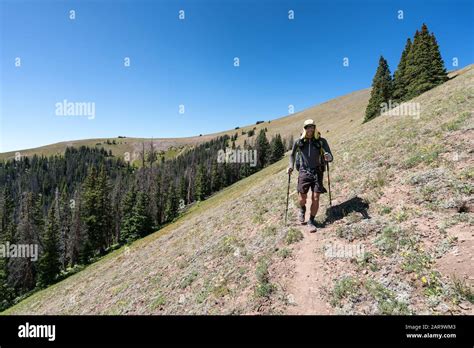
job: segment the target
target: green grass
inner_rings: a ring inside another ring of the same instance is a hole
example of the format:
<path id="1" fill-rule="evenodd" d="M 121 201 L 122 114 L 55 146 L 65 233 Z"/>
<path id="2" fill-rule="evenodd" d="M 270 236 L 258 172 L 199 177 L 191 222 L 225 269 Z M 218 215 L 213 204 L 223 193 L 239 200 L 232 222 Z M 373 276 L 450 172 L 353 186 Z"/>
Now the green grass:
<path id="1" fill-rule="evenodd" d="M 457 303 L 459 303 L 461 299 L 465 299 L 466 300 L 472 304 L 474 304 L 474 294 L 473 290 L 465 281 L 458 278 L 454 276 L 452 279 L 454 291 L 456 296 L 455 301 Z"/>
<path id="2" fill-rule="evenodd" d="M 357 124 L 362 119 L 365 106 L 369 96 L 369 89 L 338 99 L 335 111 L 340 117 L 334 120 L 326 117 L 322 106 L 271 122 L 278 127 L 269 130 L 269 135 L 277 129 L 282 131 L 282 135 L 297 134 L 304 119 L 313 118 L 322 125 L 324 133 L 326 128 L 331 131 L 327 136 L 334 150 L 341 154 L 345 151 L 352 153 L 352 149 L 347 144 L 354 145 L 354 156 L 350 156 L 348 164 L 334 165 L 331 169 L 331 175 L 346 177 L 333 189 L 343 193 L 350 186 L 355 189 L 361 188 L 366 180 L 364 161 L 380 149 L 381 142 L 376 140 L 379 133 L 384 132 L 384 139 L 389 139 L 394 144 L 393 152 L 399 154 L 399 146 L 406 136 L 410 136 L 410 127 L 422 125 L 387 118 L 375 119 L 363 127 Z M 288 156 L 280 161 L 265 169 L 228 187 L 202 202 L 191 207 L 175 222 L 166 226 L 158 232 L 135 242 L 129 246 L 132 253 L 145 249 L 148 244 L 173 232 L 187 220 L 201 217 L 203 213 L 242 198 L 242 194 L 248 194 L 255 185 L 264 185 L 275 173 L 283 176 L 282 171 L 288 164 Z M 122 250 L 118 249 L 80 272 L 63 281 L 28 298 L 5 313 L 40 313 L 46 310 L 59 313 L 65 310 L 60 302 L 59 307 L 47 306 L 56 299 L 60 298 L 67 288 L 79 287 L 92 277 L 109 272 L 120 272 Z M 363 282 L 354 279 L 354 283 L 347 282 L 336 289 L 336 298 L 357 298 L 359 292 L 366 292 L 380 300 L 379 311 L 386 313 L 400 312 L 397 306 L 393 306 L 388 293 L 374 285 L 366 288 Z M 398 159 L 402 165 L 407 161 L 410 168 L 422 164 L 434 165 L 438 163 L 440 151 L 445 150 L 432 145 L 416 145 L 409 153 L 402 143 L 401 155 Z M 269 297 L 276 288 L 270 281 L 268 270 L 268 260 L 259 260 L 255 270 L 257 281 L 255 292 L 258 297 Z M 213 287 L 210 282 L 205 282 L 194 295 L 197 303 L 205 303 L 210 294 L 224 297 L 227 292 L 225 283 Z M 381 250 L 391 250 L 393 245 L 410 239 L 386 232 L 379 235 Z M 378 188 L 390 184 L 388 178 L 376 178 L 368 183 L 370 187 Z M 85 292 L 80 299 L 85 302 L 85 310 L 92 308 L 92 299 Z M 260 254 L 256 252 L 239 259 L 248 263 L 253 265 L 253 258 Z M 234 242 L 230 239 L 223 242 L 224 248 L 228 252 L 233 250 Z M 255 215 L 258 222 L 266 219 L 266 212 L 263 208 Z M 277 256 L 286 257 L 292 252 L 281 248 Z M 443 132 L 432 132 L 434 140 L 440 140 Z M 193 291 L 202 275 L 191 282 Z M 362 141 L 370 138 L 371 147 L 365 147 Z M 362 261 L 366 267 L 373 260 L 369 257 Z M 391 159 L 393 154 L 388 151 L 382 154 Z M 166 302 L 164 296 L 160 301 L 159 296 L 155 300 L 159 307 L 161 300 Z M 248 137 L 242 137 L 239 132 L 238 141 L 242 142 Z M 452 86 L 462 79 L 458 79 L 448 82 Z M 443 107 L 447 110 L 440 113 L 440 117 L 449 110 L 448 106 Z M 181 278 L 177 278 L 178 283 L 185 280 L 182 273 Z M 203 305 L 207 310 L 208 305 L 213 309 L 210 302 Z M 463 175 L 467 177 L 473 173 L 467 171 Z M 162 239 L 171 246 L 177 245 Z M 274 231 L 270 228 L 267 232 L 271 235 Z M 246 219 L 250 220 L 255 216 L 249 215 Z M 291 185 L 295 184 L 294 174 Z M 280 204 L 278 200 L 270 203 Z M 348 123 L 353 117 L 355 122 Z M 256 285 L 249 280 L 250 286 Z M 276 190 L 273 186 L 267 190 Z M 467 192 L 465 187 L 459 190 Z M 355 133 L 359 138 L 352 138 Z M 393 160 L 391 165 L 398 165 Z M 343 146 L 341 140 L 347 141 Z M 435 108 L 429 104 L 427 108 Z M 126 283 L 128 278 L 121 280 Z M 190 256 L 184 259 L 191 260 Z"/>
<path id="3" fill-rule="evenodd" d="M 285 259 L 291 256 L 292 253 L 291 250 L 290 250 L 286 248 L 283 248 L 279 250 L 277 254 L 282 258 Z"/>
<path id="4" fill-rule="evenodd" d="M 290 245 L 291 244 L 295 243 L 303 239 L 303 235 L 301 231 L 295 228 L 290 228 L 287 233 L 285 239 L 286 244 Z"/>
<path id="5" fill-rule="evenodd" d="M 353 298 L 360 294 L 360 282 L 356 279 L 352 277 L 344 277 L 336 282 L 332 292 L 331 298 L 330 302 L 332 306 L 337 307 L 341 305 L 341 300 L 348 298 Z"/>
<path id="6" fill-rule="evenodd" d="M 442 146 L 438 144 L 430 144 L 425 146 L 420 146 L 413 148 L 410 152 L 409 158 L 404 162 L 404 168 L 407 169 L 413 168 L 421 164 L 435 164 L 439 156 L 444 150 Z"/>
<path id="7" fill-rule="evenodd" d="M 392 210 L 392 208 L 388 206 L 382 206 L 379 210 L 379 214 L 382 215 L 390 214 Z"/>
<path id="8" fill-rule="evenodd" d="M 180 288 L 184 289 L 191 285 L 196 279 L 198 275 L 198 273 L 197 271 L 193 271 L 185 277 L 180 284 Z"/>
<path id="9" fill-rule="evenodd" d="M 434 262 L 432 257 L 426 252 L 418 247 L 416 247 L 401 253 L 404 259 L 401 265 L 401 268 L 408 273 L 414 273 L 415 277 L 424 288 L 424 294 L 427 296 L 438 296 L 443 294 L 443 288 L 440 280 L 441 276 L 439 272 L 431 269 Z"/>
<path id="10" fill-rule="evenodd" d="M 411 314 L 407 303 L 400 301 L 396 300 L 396 294 L 392 291 L 388 289 L 380 283 L 369 278 L 364 284 L 366 290 L 373 298 L 377 303 L 379 313 L 385 315 L 406 315 Z"/>
<path id="11" fill-rule="evenodd" d="M 267 257 L 262 257 L 257 264 L 256 271 L 257 285 L 255 289 L 255 293 L 257 297 L 269 297 L 275 289 L 275 285 L 271 284 L 270 282 L 268 269 L 269 265 L 269 261 Z"/>
<path id="12" fill-rule="evenodd" d="M 356 262 L 360 269 L 361 268 L 368 268 L 372 271 L 374 272 L 378 270 L 378 265 L 374 254 L 370 252 L 364 252 L 364 254 L 360 256 L 360 257 L 356 259 Z"/>
<path id="13" fill-rule="evenodd" d="M 276 236 L 277 232 L 277 226 L 271 225 L 265 227 L 262 232 L 265 236 L 270 237 Z"/>
<path id="14" fill-rule="evenodd" d="M 22 298 L 22 301 L 16 304 L 0 314 L 4 315 L 13 314 L 20 311 L 32 311 L 32 307 L 39 302 L 43 302 L 50 296 L 54 298 L 56 293 L 65 286 L 78 282 L 80 285 L 89 274 L 96 270 L 103 268 L 105 264 L 111 262 L 115 263 L 118 258 L 124 255 L 126 247 L 131 253 L 138 250 L 155 240 L 163 237 L 182 225 L 186 220 L 198 217 L 204 212 L 215 208 L 230 200 L 234 200 L 241 196 L 242 193 L 253 187 L 273 175 L 282 171 L 287 166 L 288 158 L 286 157 L 281 160 L 264 169 L 229 186 L 196 205 L 194 205 L 181 215 L 181 217 L 172 223 L 168 224 L 158 231 L 148 236 L 135 241 L 130 245 L 124 246 L 106 255 L 96 262 L 85 267 L 85 269 L 45 289 L 36 292 L 28 297 Z M 207 297 L 207 293 L 203 290 L 197 297 L 198 303 L 202 303 Z M 253 256 L 249 254 L 245 258 L 250 260 Z"/>
<path id="15" fill-rule="evenodd" d="M 410 241 L 407 236 L 407 234 L 404 230 L 399 227 L 389 226 L 385 226 L 382 230 L 380 235 L 376 239 L 374 243 L 376 247 L 386 255 L 392 254 L 401 247 L 407 245 Z"/>
<path id="16" fill-rule="evenodd" d="M 166 300 L 164 296 L 159 292 L 158 293 L 156 297 L 152 302 L 150 305 L 150 308 L 153 310 L 155 310 L 161 307 L 166 304 Z"/>
<path id="17" fill-rule="evenodd" d="M 467 111 L 462 113 L 457 118 L 448 122 L 444 123 L 441 125 L 441 129 L 447 131 L 455 131 L 460 129 L 466 120 L 470 118 L 471 117 L 471 113 Z"/>

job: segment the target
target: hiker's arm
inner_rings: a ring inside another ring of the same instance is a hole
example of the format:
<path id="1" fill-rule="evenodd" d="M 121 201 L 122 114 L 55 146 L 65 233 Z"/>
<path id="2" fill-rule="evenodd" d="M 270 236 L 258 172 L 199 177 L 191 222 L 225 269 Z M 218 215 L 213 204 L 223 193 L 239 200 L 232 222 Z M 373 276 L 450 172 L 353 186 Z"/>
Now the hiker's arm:
<path id="1" fill-rule="evenodd" d="M 297 142 L 295 141 L 293 145 L 293 146 L 289 159 L 289 169 L 293 170 L 295 162 L 295 156 L 297 149 Z"/>
<path id="2" fill-rule="evenodd" d="M 333 160 L 333 156 L 328 143 L 326 139 L 323 139 L 323 148 L 325 155 L 328 154 L 330 155 L 329 158 L 328 162 L 332 162 Z"/>

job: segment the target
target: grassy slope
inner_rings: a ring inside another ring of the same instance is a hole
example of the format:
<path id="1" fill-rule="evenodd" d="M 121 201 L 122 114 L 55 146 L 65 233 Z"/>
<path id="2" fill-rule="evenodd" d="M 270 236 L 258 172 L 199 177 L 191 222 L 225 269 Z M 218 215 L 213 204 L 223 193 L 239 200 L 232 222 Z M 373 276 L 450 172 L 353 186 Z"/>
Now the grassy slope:
<path id="1" fill-rule="evenodd" d="M 340 97 L 308 109 L 301 112 L 257 125 L 250 125 L 244 126 L 237 130 L 234 129 L 200 136 L 180 138 L 162 138 L 154 139 L 155 148 L 159 151 L 166 151 L 171 147 L 179 149 L 188 146 L 192 146 L 212 139 L 225 134 L 232 135 L 237 132 L 241 135 L 243 131 L 247 131 L 256 127 L 256 134 L 262 128 L 267 127 L 269 136 L 279 133 L 284 137 L 293 134 L 297 134 L 301 128 L 300 123 L 310 116 L 314 118 L 317 123 L 323 127 L 324 132 L 337 130 L 350 119 L 354 119 L 354 123 L 363 116 L 363 108 L 368 101 L 369 89 L 359 91 Z M 144 141 L 148 149 L 151 139 L 147 138 L 97 138 L 99 139 L 89 139 L 69 141 L 52 144 L 36 148 L 0 153 L 0 160 L 14 158 L 16 152 L 20 152 L 24 156 L 31 156 L 35 154 L 47 156 L 64 153 L 67 146 L 73 146 L 77 147 L 84 146 L 95 147 L 93 146 L 104 147 L 107 151 L 111 149 L 114 156 L 123 156 L 125 152 L 138 156 Z M 257 136 L 250 138 L 245 135 L 238 138 L 237 145 L 243 144 L 244 139 L 250 141 Z M 115 139 L 117 145 L 106 145 L 107 139 L 111 141 Z M 169 155 L 174 155 L 176 151 L 169 153 Z M 333 115 L 338 115 L 337 120 Z"/>
<path id="2" fill-rule="evenodd" d="M 421 103 L 422 113 L 419 119 L 408 116 L 382 116 L 364 125 L 360 124 L 367 99 L 367 90 L 353 93 L 292 116 L 271 122 L 271 126 L 297 135 L 302 120 L 309 117 L 315 118 L 337 157 L 331 170 L 334 203 L 340 203 L 355 195 L 369 200 L 371 220 L 361 220 L 358 214 L 352 214 L 320 231 L 320 242 L 363 243 L 371 256 L 364 260 L 334 259 L 325 261 L 327 267 L 319 274 L 326 279 L 328 286 L 320 291 L 325 300 L 332 305 L 335 313 L 453 312 L 458 313 L 472 312 L 472 304 L 464 300 L 468 289 L 449 279 L 452 272 L 472 283 L 472 273 L 469 255 L 473 250 L 472 233 L 467 232 L 472 227 L 473 181 L 472 141 L 473 137 L 474 71 L 471 65 L 463 74 L 414 100 Z M 286 193 L 286 158 L 258 173 L 235 184 L 194 207 L 182 218 L 158 232 L 112 253 L 79 273 L 26 299 L 6 312 L 8 314 L 137 314 L 287 313 L 292 305 L 288 298 L 288 289 L 293 278 L 290 270 L 299 261 L 297 257 L 301 243 L 287 244 L 288 233 L 295 234 L 297 230 L 283 226 L 282 221 Z M 394 242 L 404 245 L 403 250 L 390 250 Z M 463 205 L 470 213 L 457 213 Z M 459 249 L 458 256 L 452 256 L 453 247 Z M 322 208 L 327 204 L 325 195 L 322 199 Z M 315 256 L 324 252 L 317 248 Z M 428 285 L 421 280 L 424 275 Z"/>

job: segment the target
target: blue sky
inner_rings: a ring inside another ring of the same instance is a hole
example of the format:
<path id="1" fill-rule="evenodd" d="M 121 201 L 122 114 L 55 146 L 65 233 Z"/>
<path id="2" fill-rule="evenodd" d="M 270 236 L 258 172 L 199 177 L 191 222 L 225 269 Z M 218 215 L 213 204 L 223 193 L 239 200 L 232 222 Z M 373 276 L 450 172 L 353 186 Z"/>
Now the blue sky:
<path id="1" fill-rule="evenodd" d="M 460 68 L 474 62 L 474 4 L 470 0 L 406 1 L 308 1 L 233 0 L 113 1 L 26 1 L 0 0 L 1 105 L 0 152 L 29 148 L 67 140 L 124 135 L 140 137 L 181 137 L 215 132 L 287 115 L 290 103 L 299 111 L 341 95 L 370 86 L 380 54 L 388 60 L 391 71 L 395 70 L 406 40 L 425 22 L 435 34 L 448 70 L 452 70 L 452 59 L 457 56 Z M 95 102 L 95 117 L 56 116 L 55 105 L 65 99 L 71 102 Z M 185 20 L 178 20 L 179 10 L 185 10 Z M 288 20 L 288 10 L 294 10 L 295 20 Z M 130 67 L 124 67 L 124 57 L 130 57 Z M 234 67 L 234 57 L 240 57 L 240 67 Z M 343 57 L 349 57 L 349 67 L 343 67 Z M 76 20 L 69 19 L 70 10 L 75 10 Z M 397 19 L 398 9 L 403 11 L 404 20 Z M 21 58 L 21 67 L 14 66 L 16 57 Z M 179 105 L 184 105 L 185 113 L 179 114 Z"/>

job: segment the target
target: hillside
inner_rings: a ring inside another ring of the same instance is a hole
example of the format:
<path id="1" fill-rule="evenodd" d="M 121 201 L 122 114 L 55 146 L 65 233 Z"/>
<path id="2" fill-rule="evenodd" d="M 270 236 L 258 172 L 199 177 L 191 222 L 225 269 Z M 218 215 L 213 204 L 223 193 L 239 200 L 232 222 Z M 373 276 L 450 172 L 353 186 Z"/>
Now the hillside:
<path id="1" fill-rule="evenodd" d="M 230 136 L 236 133 L 241 134 L 255 128 L 257 135 L 259 130 L 266 127 L 268 131 L 269 138 L 278 133 L 284 138 L 292 134 L 298 134 L 301 128 L 300 124 L 311 115 L 317 123 L 322 122 L 324 126 L 323 132 L 332 132 L 340 130 L 348 122 L 356 122 L 363 117 L 363 110 L 368 100 L 370 90 L 366 89 L 340 97 L 291 115 L 262 123 L 243 126 L 239 128 L 200 136 L 177 138 L 156 138 L 152 140 L 157 151 L 164 151 L 167 158 L 175 156 L 187 148 L 226 134 Z M 131 154 L 133 158 L 138 158 L 144 141 L 147 149 L 152 139 L 148 138 L 140 138 L 127 137 L 123 138 L 104 138 L 67 141 L 30 149 L 0 153 L 0 160 L 14 158 L 16 152 L 20 152 L 22 156 L 43 155 L 47 156 L 64 153 L 66 147 L 71 146 L 78 147 L 82 146 L 97 147 L 102 147 L 116 156 L 122 157 L 127 152 Z M 246 135 L 237 137 L 236 145 L 243 145 L 244 140 L 251 141 L 257 136 L 250 137 Z M 338 114 L 337 119 L 330 116 Z"/>
<path id="2" fill-rule="evenodd" d="M 366 124 L 361 124 L 369 90 L 358 91 L 296 114 L 263 124 L 271 132 L 297 136 L 304 118 L 314 118 L 336 157 L 331 169 L 331 185 L 333 201 L 332 219 L 324 221 L 329 198 L 323 194 L 318 219 L 325 227 L 312 234 L 295 224 L 296 176 L 292 176 L 290 219 L 292 226 L 283 225 L 287 177 L 285 173 L 288 157 L 229 187 L 193 207 L 174 223 L 156 233 L 112 253 L 73 276 L 30 297 L 8 310 L 4 314 L 254 314 L 258 313 L 307 314 L 390 314 L 407 313 L 474 314 L 472 288 L 474 284 L 472 261 L 474 247 L 473 230 L 473 150 L 474 70 L 472 65 L 455 74 L 455 78 L 411 101 L 421 105 L 420 117 L 383 115 Z M 330 258 L 326 257 L 328 246 L 364 246 L 364 255 L 353 258 Z M 370 219 L 364 219 L 360 211 L 365 205 Z"/>

